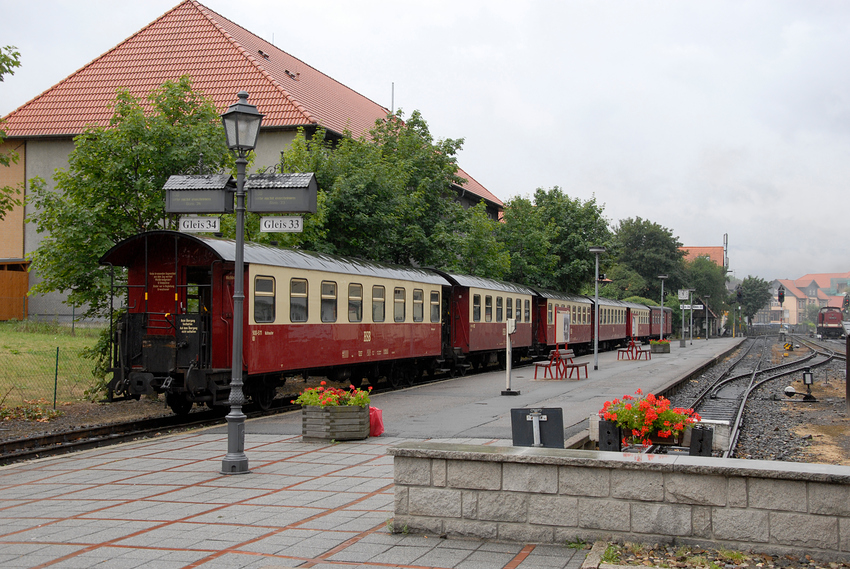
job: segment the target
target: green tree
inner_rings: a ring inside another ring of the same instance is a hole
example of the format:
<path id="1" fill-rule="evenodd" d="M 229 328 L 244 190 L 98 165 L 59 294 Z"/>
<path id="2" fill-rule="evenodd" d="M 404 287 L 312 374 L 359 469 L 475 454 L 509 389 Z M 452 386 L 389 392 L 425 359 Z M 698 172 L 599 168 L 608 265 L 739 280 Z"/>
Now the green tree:
<path id="1" fill-rule="evenodd" d="M 552 241 L 555 231 L 554 222 L 546 219 L 543 209 L 535 205 L 528 197 L 516 197 L 505 203 L 502 223 L 498 224 L 498 238 L 505 246 L 510 258 L 510 266 L 504 280 L 525 285 L 553 286 L 551 275 L 555 272 L 559 257 L 552 252 Z"/>
<path id="2" fill-rule="evenodd" d="M 457 175 L 456 155 L 463 140 L 434 140 L 422 115 L 416 110 L 406 121 L 400 111 L 377 123 L 367 136 L 355 139 L 348 134 L 336 143 L 329 142 L 321 129 L 308 139 L 301 133 L 283 156 L 283 171 L 311 171 L 315 173 L 320 190 L 320 206 L 318 216 L 305 223 L 305 235 L 291 238 L 287 243 L 318 251 L 366 258 L 371 260 L 401 264 L 418 264 L 424 266 L 448 266 L 458 254 L 460 243 L 455 235 L 456 223 L 465 218 L 451 185 L 464 182 Z"/>
<path id="3" fill-rule="evenodd" d="M 42 280 L 33 288 L 34 292 L 68 291 L 67 303 L 77 307 L 86 306 L 87 316 L 102 315 L 108 309 L 109 287 L 109 271 L 98 264 L 99 257 L 115 244 L 132 235 L 153 229 L 176 228 L 175 220 L 166 215 L 163 185 L 169 176 L 176 173 L 193 174 L 200 173 L 202 159 L 205 171 L 233 167 L 233 157 L 227 147 L 219 116 L 211 101 L 192 91 L 190 78 L 184 76 L 175 82 L 167 82 L 147 96 L 147 105 L 126 91 L 119 91 L 113 103 L 113 115 L 107 127 L 91 127 L 75 138 L 75 147 L 69 156 L 69 168 L 55 173 L 56 191 L 49 190 L 43 180 L 31 180 L 32 195 L 31 200 L 36 212 L 29 219 L 45 237 L 37 249 L 29 257 Z"/>
<path id="4" fill-rule="evenodd" d="M 572 199 L 559 188 L 555 187 L 550 190 L 537 189 L 534 196 L 535 204 L 540 209 L 543 222 L 551 227 L 550 241 L 552 254 L 557 257 L 557 262 L 551 274 L 539 276 L 545 281 L 536 284 L 569 293 L 579 293 L 588 282 L 593 283 L 595 268 L 595 255 L 587 251 L 590 246 L 607 245 L 611 237 L 607 222 L 603 216 L 603 207 L 597 204 L 595 198 L 583 202 L 578 199 Z M 600 258 L 600 263 L 604 262 L 604 258 Z"/>
<path id="5" fill-rule="evenodd" d="M 744 317 L 745 315 L 750 321 L 759 310 L 765 307 L 772 297 L 770 283 L 758 277 L 749 276 L 741 282 L 742 301 L 738 303 L 735 291 L 730 297 L 732 306 L 741 306 Z"/>
<path id="6" fill-rule="evenodd" d="M 669 275 L 665 285 L 666 290 L 673 291 L 682 286 L 685 274 L 683 258 L 684 252 L 679 249 L 682 245 L 670 230 L 656 223 L 636 217 L 621 220 L 615 231 L 613 242 L 614 246 L 610 256 L 617 262 L 627 267 L 641 276 L 646 284 L 645 290 L 634 293 L 651 298 L 660 297 L 661 284 L 658 276 L 664 274 Z"/>
<path id="7" fill-rule="evenodd" d="M 612 282 L 600 286 L 600 295 L 617 300 L 621 300 L 642 294 L 647 288 L 645 279 L 641 275 L 622 264 L 615 264 L 606 270 L 605 277 Z M 656 305 L 660 300 L 660 294 L 659 299 L 655 301 Z"/>
<path id="8" fill-rule="evenodd" d="M 503 280 L 510 269 L 511 256 L 504 244 L 497 237 L 498 222 L 489 217 L 486 211 L 486 204 L 482 201 L 476 206 L 460 212 L 450 240 L 455 240 L 455 245 L 451 248 L 458 253 L 445 265 L 448 270 L 474 276 Z"/>
<path id="9" fill-rule="evenodd" d="M 15 69 L 21 65 L 20 60 L 20 54 L 14 46 L 6 46 L 0 49 L 0 83 L 4 80 L 4 75 L 13 75 Z M 17 196 L 21 194 L 21 187 L 5 186 L 0 188 L 0 221 L 4 219 L 6 214 L 13 208 L 21 205 L 21 201 Z M 19 161 L 19 157 L 18 153 L 11 149 L 4 152 L 0 152 L 0 166 L 7 167 Z M 2 129 L 2 121 L 0 121 L 0 146 L 4 142 L 6 135 L 5 130 Z"/>
<path id="10" fill-rule="evenodd" d="M 707 257 L 697 257 L 693 261 L 685 262 L 686 278 L 691 288 L 695 289 L 694 296 L 700 298 L 707 303 L 709 307 L 717 311 L 726 309 L 727 305 L 726 301 L 728 296 L 726 285 L 726 273 L 725 268 L 716 264 Z"/>

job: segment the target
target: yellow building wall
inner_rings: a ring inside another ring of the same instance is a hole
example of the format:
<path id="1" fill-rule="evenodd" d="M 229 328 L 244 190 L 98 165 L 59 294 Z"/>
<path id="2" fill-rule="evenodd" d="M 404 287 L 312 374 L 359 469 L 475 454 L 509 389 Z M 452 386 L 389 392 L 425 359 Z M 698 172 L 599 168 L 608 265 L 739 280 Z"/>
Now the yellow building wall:
<path id="1" fill-rule="evenodd" d="M 6 212 L 5 216 L 0 223 L 0 259 L 22 259 L 24 255 L 24 239 L 25 227 L 23 206 L 17 206 L 12 211 Z M 22 201 L 24 197 L 23 186 L 25 179 L 25 155 L 26 147 L 22 141 L 6 142 L 0 144 L 0 152 L 7 153 L 12 149 L 19 154 L 18 162 L 7 167 L 0 166 L 0 187 L 10 186 L 21 189 L 21 194 L 15 196 Z"/>

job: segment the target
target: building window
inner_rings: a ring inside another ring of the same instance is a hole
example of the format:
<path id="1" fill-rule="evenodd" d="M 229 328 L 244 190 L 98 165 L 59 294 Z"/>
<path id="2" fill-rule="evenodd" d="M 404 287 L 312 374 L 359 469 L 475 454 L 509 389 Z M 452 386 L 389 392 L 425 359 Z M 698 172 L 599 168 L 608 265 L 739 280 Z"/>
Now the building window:
<path id="1" fill-rule="evenodd" d="M 270 323 L 275 321 L 275 281 L 273 277 L 256 276 L 254 284 L 254 320 L 258 323 Z"/>
<path id="2" fill-rule="evenodd" d="M 291 322 L 306 322 L 308 318 L 308 287 L 306 279 L 291 279 L 290 304 L 290 318 Z"/>

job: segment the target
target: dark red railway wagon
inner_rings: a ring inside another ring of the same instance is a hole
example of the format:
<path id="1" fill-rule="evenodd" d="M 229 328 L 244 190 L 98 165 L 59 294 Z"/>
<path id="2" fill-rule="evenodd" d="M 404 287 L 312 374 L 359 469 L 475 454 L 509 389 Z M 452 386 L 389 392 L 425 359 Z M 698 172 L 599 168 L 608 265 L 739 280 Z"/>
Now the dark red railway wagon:
<path id="1" fill-rule="evenodd" d="M 532 289 L 519 285 L 482 278 L 443 272 L 439 273 L 452 283 L 449 306 L 450 344 L 455 358 L 468 361 L 472 366 L 478 367 L 499 361 L 503 365 L 507 344 L 507 319 L 516 319 L 516 331 L 511 338 L 512 352 L 515 359 L 523 358 L 532 346 L 532 300 L 535 293 Z"/>
<path id="2" fill-rule="evenodd" d="M 557 340 L 567 334 L 558 335 L 558 313 L 563 312 L 569 312 L 569 341 L 566 343 L 578 353 L 589 351 L 592 340 L 592 300 L 580 295 L 573 295 L 536 287 L 535 310 L 537 322 L 536 339 L 540 346 L 547 348 L 554 348 Z"/>
<path id="3" fill-rule="evenodd" d="M 598 342 L 601 350 L 607 350 L 611 349 L 615 346 L 621 344 L 627 337 L 627 325 L 626 321 L 627 313 L 627 308 L 624 302 L 599 297 L 599 306 L 594 305 L 594 309 L 599 311 L 599 333 Z"/>
<path id="4" fill-rule="evenodd" d="M 451 283 L 433 271 L 385 265 L 307 252 L 246 244 L 244 252 L 245 266 L 243 336 L 243 356 L 246 394 L 262 406 L 268 405 L 287 374 L 312 371 L 336 380 L 359 384 L 362 378 L 388 377 L 391 382 L 412 381 L 417 371 L 433 366 L 442 355 L 441 308 L 443 292 Z M 161 391 L 174 412 L 188 412 L 193 403 L 228 404 L 233 316 L 235 242 L 166 231 L 157 231 L 134 236 L 115 246 L 100 259 L 103 264 L 127 267 L 126 310 L 115 329 L 114 376 L 110 388 L 116 392 L 134 396 Z"/>
<path id="5" fill-rule="evenodd" d="M 640 304 L 628 302 L 624 302 L 628 312 L 626 319 L 627 328 L 626 334 L 628 338 L 633 338 L 637 340 L 646 341 L 650 340 L 650 310 L 648 306 Z"/>
<path id="6" fill-rule="evenodd" d="M 660 307 L 656 306 L 652 306 L 650 309 L 650 339 L 658 339 L 660 336 L 661 317 L 662 311 Z M 663 335 L 666 340 L 672 333 L 672 309 L 665 307 L 663 309 L 664 321 L 664 330 Z"/>

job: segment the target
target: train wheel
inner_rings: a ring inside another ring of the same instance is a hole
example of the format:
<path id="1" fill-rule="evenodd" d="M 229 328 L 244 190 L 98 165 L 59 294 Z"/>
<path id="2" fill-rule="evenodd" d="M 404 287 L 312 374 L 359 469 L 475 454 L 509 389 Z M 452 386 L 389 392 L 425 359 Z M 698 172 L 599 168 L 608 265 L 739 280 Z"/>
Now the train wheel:
<path id="1" fill-rule="evenodd" d="M 269 410 L 276 395 L 276 388 L 272 386 L 266 386 L 264 385 L 257 388 L 251 395 L 252 401 L 263 411 Z"/>
<path id="2" fill-rule="evenodd" d="M 417 370 L 415 367 L 410 367 L 405 370 L 405 376 L 406 384 L 410 387 L 414 386 L 418 377 L 421 375 L 421 370 Z"/>
<path id="3" fill-rule="evenodd" d="M 166 396 L 166 403 L 177 416 L 186 416 L 191 410 L 194 403 L 182 394 L 168 393 Z"/>
<path id="4" fill-rule="evenodd" d="M 399 368 L 394 368 L 390 371 L 388 379 L 392 389 L 398 389 L 402 386 L 403 380 L 403 371 Z"/>
<path id="5" fill-rule="evenodd" d="M 356 388 L 360 388 L 364 379 L 361 377 L 352 377 L 350 380 L 350 385 L 352 385 Z"/>

